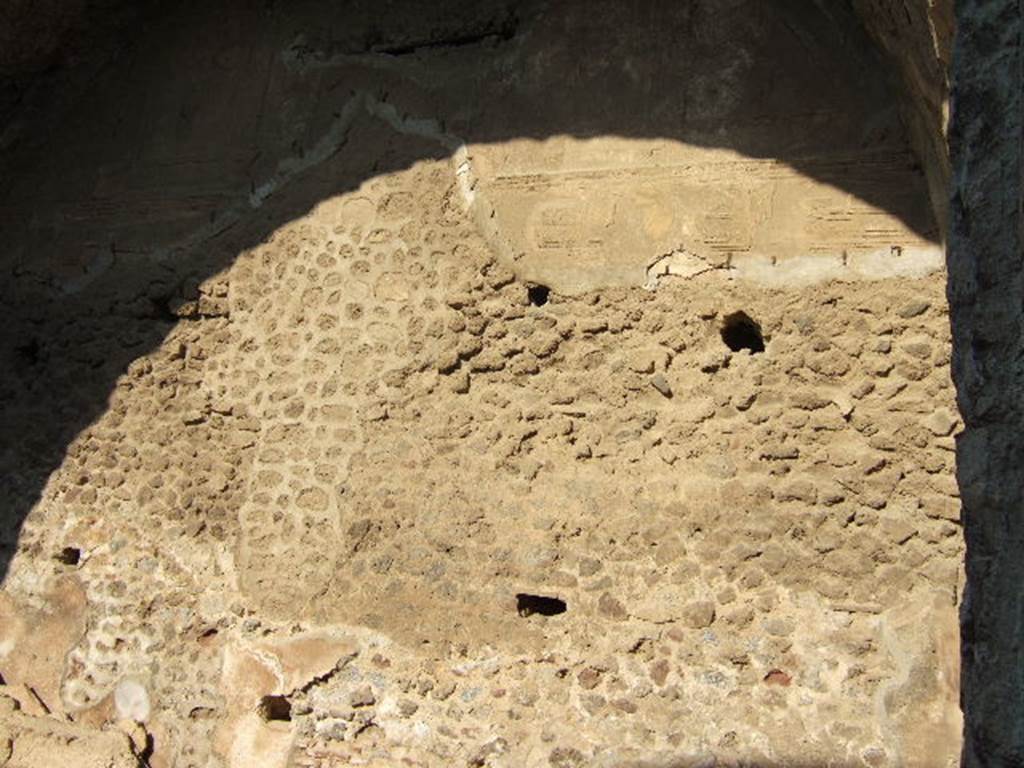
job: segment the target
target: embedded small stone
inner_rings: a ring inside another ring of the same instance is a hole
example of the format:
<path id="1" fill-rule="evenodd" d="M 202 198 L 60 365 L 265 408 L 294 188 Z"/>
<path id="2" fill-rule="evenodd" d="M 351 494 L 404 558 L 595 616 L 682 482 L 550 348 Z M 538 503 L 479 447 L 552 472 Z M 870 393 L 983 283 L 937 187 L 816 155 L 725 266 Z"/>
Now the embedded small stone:
<path id="1" fill-rule="evenodd" d="M 652 680 L 656 685 L 660 686 L 664 685 L 671 668 L 669 662 L 665 659 L 659 659 L 652 664 L 649 671 Z"/>
<path id="2" fill-rule="evenodd" d="M 592 667 L 588 667 L 580 671 L 581 672 L 576 676 L 581 687 L 587 690 L 592 690 L 601 682 L 601 671 Z"/>
<path id="3" fill-rule="evenodd" d="M 609 618 L 620 620 L 627 618 L 627 612 L 622 603 L 607 593 L 603 593 L 599 599 L 598 604 L 598 609 L 601 614 Z"/>
<path id="4" fill-rule="evenodd" d="M 929 309 L 930 303 L 923 300 L 915 300 L 905 304 L 899 309 L 898 314 L 901 319 L 910 319 L 921 315 Z"/>
<path id="5" fill-rule="evenodd" d="M 368 685 L 364 685 L 352 692 L 349 698 L 350 705 L 355 708 L 371 706 L 375 704 L 376 700 L 372 688 Z"/>
<path id="6" fill-rule="evenodd" d="M 584 755 L 577 749 L 570 747 L 556 747 L 549 755 L 548 761 L 552 768 L 581 768 L 587 764 Z"/>
<path id="7" fill-rule="evenodd" d="M 612 706 L 619 710 L 628 714 L 634 714 L 638 709 L 636 703 L 626 698 L 620 698 L 611 701 Z"/>
<path id="8" fill-rule="evenodd" d="M 452 375 L 450 381 L 450 385 L 451 391 L 457 394 L 464 394 L 470 391 L 470 374 L 466 371 L 460 371 Z"/>
<path id="9" fill-rule="evenodd" d="M 434 689 L 432 694 L 433 698 L 439 701 L 443 701 L 449 698 L 453 694 L 456 689 L 456 685 L 453 681 L 448 681 L 441 684 Z"/>
<path id="10" fill-rule="evenodd" d="M 906 353 L 917 359 L 926 359 L 930 357 L 933 351 L 931 343 L 926 339 L 915 339 L 904 343 L 900 346 Z"/>
<path id="11" fill-rule="evenodd" d="M 650 382 L 655 389 L 666 398 L 670 398 L 673 396 L 673 392 L 669 383 L 663 374 L 658 373 L 651 377 Z"/>
<path id="12" fill-rule="evenodd" d="M 714 603 L 710 601 L 696 601 L 689 604 L 683 608 L 682 617 L 687 626 L 696 629 L 709 627 L 714 621 L 716 615 Z"/>
<path id="13" fill-rule="evenodd" d="M 772 635 L 782 637 L 787 636 L 793 633 L 794 629 L 793 623 L 787 620 L 776 618 L 772 618 L 764 622 L 764 627 L 767 632 Z"/>
<path id="14" fill-rule="evenodd" d="M 419 710 L 419 705 L 414 701 L 407 699 L 401 699 L 398 703 L 398 709 L 401 716 L 407 718 L 415 714 Z"/>
<path id="15" fill-rule="evenodd" d="M 132 720 L 138 722 L 145 722 L 150 716 L 150 701 L 146 688 L 136 680 L 125 678 L 115 687 L 114 696 L 115 707 L 119 720 Z"/>
<path id="16" fill-rule="evenodd" d="M 941 437 L 945 437 L 951 434 L 955 429 L 959 420 L 954 416 L 945 408 L 938 408 L 931 413 L 925 421 L 925 426 L 935 435 Z"/>

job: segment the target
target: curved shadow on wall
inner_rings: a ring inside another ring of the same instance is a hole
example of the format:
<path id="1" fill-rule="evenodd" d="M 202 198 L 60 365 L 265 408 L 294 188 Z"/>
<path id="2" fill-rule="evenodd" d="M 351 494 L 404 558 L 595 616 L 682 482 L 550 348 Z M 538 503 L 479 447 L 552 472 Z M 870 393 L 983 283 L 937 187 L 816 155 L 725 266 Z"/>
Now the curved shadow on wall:
<path id="1" fill-rule="evenodd" d="M 217 4 L 181 4 L 140 12 L 100 70 L 62 79 L 59 88 L 38 87 L 0 134 L 0 219 L 4 230 L 0 393 L 0 576 L 5 575 L 26 516 L 83 428 L 103 414 L 114 385 L 130 363 L 159 345 L 177 321 L 173 308 L 205 278 L 229 266 L 235 256 L 325 199 L 355 189 L 369 178 L 451 154 L 446 142 L 396 133 L 381 116 L 381 105 L 414 132 L 422 117 L 446 135 L 477 145 L 555 136 L 663 139 L 692 146 L 729 149 L 749 158 L 770 158 L 891 214 L 920 236 L 937 242 L 924 180 L 900 123 L 891 84 L 848 8 L 811 0 L 565 3 L 448 0 L 425 10 L 419 3 L 395 2 L 386 15 L 371 3 Z"/>

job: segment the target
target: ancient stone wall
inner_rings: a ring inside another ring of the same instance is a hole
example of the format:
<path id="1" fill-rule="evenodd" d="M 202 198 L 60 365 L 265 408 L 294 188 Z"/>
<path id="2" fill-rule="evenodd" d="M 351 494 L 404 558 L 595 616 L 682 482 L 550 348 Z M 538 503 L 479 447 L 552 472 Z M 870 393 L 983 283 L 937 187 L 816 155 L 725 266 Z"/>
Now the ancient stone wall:
<path id="1" fill-rule="evenodd" d="M 953 163 L 952 222 L 949 259 L 949 291 L 954 333 L 954 371 L 966 427 L 958 448 L 958 471 L 964 506 L 968 580 L 963 609 L 963 701 L 966 717 L 964 764 L 974 766 L 1011 766 L 1024 764 L 1024 666 L 1021 647 L 1024 609 L 1020 588 L 1024 574 L 1024 493 L 1021 392 L 1024 381 L 1021 328 L 1024 281 L 1022 170 L 1022 39 L 1024 12 L 1018 2 L 968 0 L 958 5 L 958 34 L 953 81 L 953 109 L 950 136 Z"/>
<path id="2" fill-rule="evenodd" d="M 7 582 L 16 591 L 47 575 L 75 574 L 89 596 L 89 628 L 71 650 L 60 688 L 64 707 L 95 708 L 124 676 L 143 679 L 157 707 L 149 726 L 193 764 L 207 765 L 209 748 L 270 764 L 254 747 L 274 735 L 299 764 L 333 765 L 378 752 L 450 761 L 465 750 L 492 749 L 510 764 L 680 755 L 815 762 L 839 755 L 880 764 L 938 765 L 956 755 L 955 622 L 960 545 L 951 435 L 955 428 L 942 278 L 786 291 L 744 286 L 713 275 L 701 280 L 537 302 L 464 221 L 439 215 L 451 176 L 444 162 L 373 182 L 281 231 L 178 307 L 182 320 L 164 344 L 122 376 L 107 413 L 77 439 L 21 535 L 22 558 Z M 306 641 L 326 646 L 309 676 L 279 682 L 275 665 L 301 664 Z M 290 699 L 290 723 L 262 723 L 256 705 L 268 694 Z M 519 611 L 517 593 L 564 600 L 564 614 Z M 250 682 L 269 642 L 281 658 Z M 72 565 L 58 557 L 70 545 L 82 553 Z"/>
<path id="3" fill-rule="evenodd" d="M 4 0 L 0 5 L 0 77 L 6 78 L 38 71 L 54 64 L 54 60 L 62 53 L 61 45 L 65 40 L 68 31 L 80 23 L 87 0 L 38 2 L 25 0 Z"/>
<path id="4" fill-rule="evenodd" d="M 848 11 L 809 2 L 680 4 L 656 17 L 618 3 L 561 5 L 556 12 L 488 2 L 385 18 L 355 2 L 341 24 L 313 6 L 156 15 L 126 66 L 66 105 L 44 105 L 12 127 L 0 216 L 14 233 L 0 256 L 13 279 L 4 284 L 2 415 L 18 434 L 0 453 L 2 477 L 0 676 L 84 729 L 107 729 L 106 749 L 159 766 L 489 765 L 494 766 L 751 765 L 954 766 L 959 753 L 957 610 L 962 592 L 959 492 L 953 471 L 958 427 L 939 230 L 888 79 Z M 941 62 L 945 29 L 919 15 L 880 22 L 894 7 L 861 3 L 878 39 L 916 41 L 903 76 L 921 82 L 913 103 L 939 151 L 941 90 L 921 30 L 928 28 Z M 9 753 L 56 729 L 0 701 L 11 718 Z M 111 729 L 127 719 L 145 722 L 149 744 Z M 42 142 L 33 119 L 58 114 Z"/>

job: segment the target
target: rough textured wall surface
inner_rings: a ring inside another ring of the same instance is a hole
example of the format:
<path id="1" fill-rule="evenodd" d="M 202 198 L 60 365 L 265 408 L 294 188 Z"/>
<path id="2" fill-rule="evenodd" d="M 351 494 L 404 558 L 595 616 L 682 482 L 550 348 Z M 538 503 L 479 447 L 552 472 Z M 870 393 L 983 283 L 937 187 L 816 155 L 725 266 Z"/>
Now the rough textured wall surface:
<path id="1" fill-rule="evenodd" d="M 154 743 L 144 758 L 151 767 L 405 765 L 495 766 L 751 765 L 950 766 L 958 756 L 956 615 L 961 559 L 948 322 L 941 273 L 906 272 L 912 234 L 934 245 L 935 232 L 913 216 L 926 194 L 877 56 L 844 5 L 827 18 L 812 0 L 667 3 L 655 13 L 614 0 L 603 4 L 395 3 L 382 15 L 378 3 L 183 5 L 137 29 L 127 61 L 68 93 L 55 88 L 5 132 L 3 282 L 0 559 L 11 561 L 0 600 L 0 749 L 29 762 L 47 738 L 70 735 L 25 710 L 38 698 L 79 727 L 107 727 L 101 759 L 134 760 L 138 731 L 114 732 L 118 719 L 142 720 Z M 496 229 L 549 268 L 629 256 L 628 280 L 545 289 L 527 254 L 497 252 Z M 767 234 L 814 246 L 793 272 L 779 253 L 764 281 L 739 258 Z M 701 264 L 703 247 L 724 249 L 720 262 Z M 820 263 L 813 282 L 792 279 Z"/>
<path id="2" fill-rule="evenodd" d="M 123 0 L 0 0 L 0 86 L 18 85 L 22 87 L 33 84 L 34 78 L 43 73 L 66 75 L 88 62 L 94 63 L 110 56 L 119 45 L 114 34 L 145 4 L 127 2 Z"/>
<path id="3" fill-rule="evenodd" d="M 81 22 L 81 15 L 86 5 L 86 0 L 4 0 L 0 5 L 0 78 L 41 70 L 53 64 L 55 58 L 62 54 L 61 45 L 68 31 Z"/>
<path id="4" fill-rule="evenodd" d="M 1016 0 L 965 0 L 958 5 L 958 39 L 954 64 L 953 107 L 950 135 L 954 176 L 949 264 L 949 290 L 955 345 L 954 373 L 966 428 L 958 443 L 958 472 L 963 498 L 967 547 L 967 587 L 962 614 L 963 700 L 966 716 L 965 764 L 973 766 L 1024 766 L 1024 601 L 1021 590 L 1024 579 L 1024 415 L 1021 398 L 1024 391 L 1024 254 L 1022 250 L 1022 39 L 1024 11 Z"/>

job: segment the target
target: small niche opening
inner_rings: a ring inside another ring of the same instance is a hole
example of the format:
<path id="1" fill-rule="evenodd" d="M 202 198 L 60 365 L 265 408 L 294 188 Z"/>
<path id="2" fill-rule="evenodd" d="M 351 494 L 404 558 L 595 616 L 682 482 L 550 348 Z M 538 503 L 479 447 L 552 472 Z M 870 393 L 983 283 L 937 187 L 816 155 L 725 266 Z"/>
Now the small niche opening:
<path id="1" fill-rule="evenodd" d="M 783 671 L 778 669 L 772 669 L 764 676 L 763 680 L 766 684 L 786 687 L 790 686 L 792 679 L 790 675 Z"/>
<path id="2" fill-rule="evenodd" d="M 550 287 L 539 284 L 533 284 L 528 286 L 527 292 L 530 303 L 534 306 L 542 306 L 548 303 L 550 291 Z"/>
<path id="3" fill-rule="evenodd" d="M 26 365 L 33 366 L 39 362 L 41 350 L 40 344 L 37 339 L 32 339 L 27 342 L 17 347 L 15 351 L 19 359 Z"/>
<path id="4" fill-rule="evenodd" d="M 286 696 L 280 695 L 266 695 L 261 698 L 258 708 L 258 712 L 261 718 L 265 721 L 275 721 L 290 722 L 292 708 L 291 703 Z"/>
<path id="5" fill-rule="evenodd" d="M 765 345 L 760 325 L 744 312 L 741 311 L 725 316 L 721 330 L 721 338 L 731 351 L 736 352 L 747 350 L 752 354 L 764 353 Z"/>
<path id="6" fill-rule="evenodd" d="M 522 593 L 518 593 L 516 597 L 517 603 L 517 610 L 520 616 L 527 617 L 537 613 L 543 616 L 552 616 L 565 613 L 567 609 L 567 603 L 559 598 Z"/>
<path id="7" fill-rule="evenodd" d="M 218 629 L 211 627 L 200 633 L 197 638 L 197 642 L 202 645 L 207 645 L 215 641 L 215 639 L 218 634 Z"/>
<path id="8" fill-rule="evenodd" d="M 76 547 L 64 547 L 55 557 L 56 560 L 61 563 L 68 566 L 77 566 L 81 560 L 81 550 Z"/>

